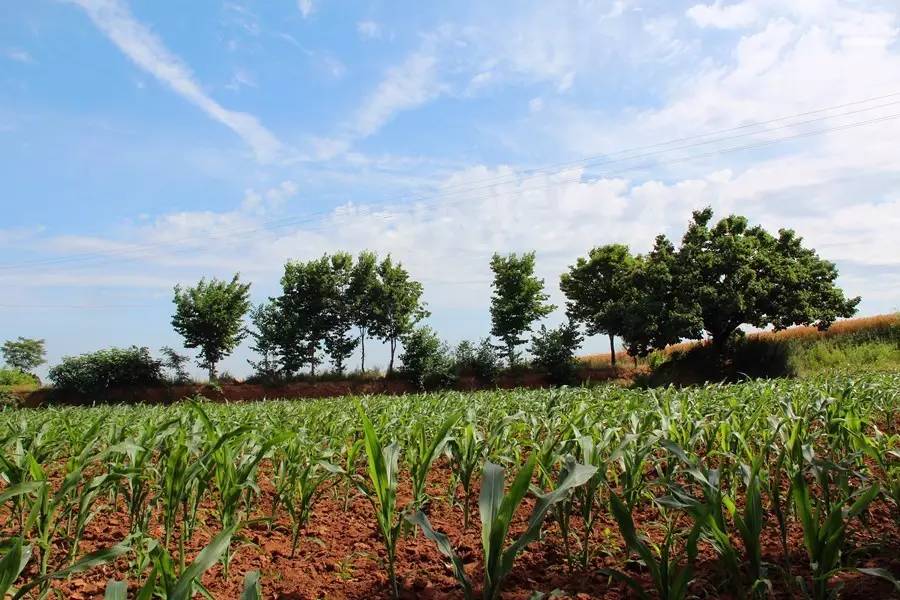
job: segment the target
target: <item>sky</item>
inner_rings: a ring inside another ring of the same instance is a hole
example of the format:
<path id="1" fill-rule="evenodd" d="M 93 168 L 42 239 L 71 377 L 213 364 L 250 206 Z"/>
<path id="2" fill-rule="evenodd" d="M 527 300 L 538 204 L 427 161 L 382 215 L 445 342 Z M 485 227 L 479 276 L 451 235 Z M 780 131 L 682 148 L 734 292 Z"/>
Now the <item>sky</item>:
<path id="1" fill-rule="evenodd" d="M 173 286 L 240 272 L 257 303 L 277 293 L 285 260 L 314 258 L 325 252 L 370 250 L 399 259 L 424 286 L 432 325 L 450 344 L 489 334 L 490 255 L 536 250 L 538 270 L 554 303 L 563 306 L 558 275 L 593 246 L 618 242 L 644 253 L 659 232 L 679 240 L 692 211 L 710 205 L 718 218 L 736 212 L 770 229 L 792 228 L 841 271 L 839 283 L 849 296 L 861 296 L 860 314 L 876 314 L 900 308 L 900 9 L 890 0 L 691 0 L 426 2 L 306 0 L 241 1 L 33 0 L 5 4 L 0 14 L 0 335 L 45 338 L 50 365 L 62 357 L 112 346 L 183 347 L 170 325 Z M 247 375 L 250 355 L 246 341 L 222 366 L 235 375 Z M 370 343 L 368 361 L 385 367 L 386 351 Z M 600 338 L 587 341 L 585 351 L 604 351 Z M 546 320 L 551 326 L 564 318 L 561 308 Z"/>

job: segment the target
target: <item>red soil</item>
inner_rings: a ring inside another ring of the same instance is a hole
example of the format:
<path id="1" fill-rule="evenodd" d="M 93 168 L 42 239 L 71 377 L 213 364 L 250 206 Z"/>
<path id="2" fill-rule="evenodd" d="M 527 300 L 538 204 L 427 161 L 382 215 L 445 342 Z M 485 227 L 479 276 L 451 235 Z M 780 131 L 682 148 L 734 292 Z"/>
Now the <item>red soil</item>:
<path id="1" fill-rule="evenodd" d="M 246 572 L 259 569 L 265 598 L 298 599 L 329 598 L 388 598 L 389 590 L 383 564 L 384 553 L 371 506 L 366 499 L 354 496 L 345 512 L 341 485 L 317 502 L 308 528 L 304 530 L 295 556 L 290 556 L 290 522 L 282 512 L 271 528 L 265 523 L 250 524 L 232 543 L 233 557 L 227 581 L 219 563 L 204 575 L 203 582 L 216 598 L 238 598 Z M 618 529 L 610 515 L 604 514 L 596 525 L 592 541 L 593 558 L 587 571 L 567 568 L 564 546 L 556 524 L 547 522 L 542 540 L 533 544 L 518 558 L 513 571 L 504 586 L 503 598 L 528 599 L 536 591 L 562 590 L 570 598 L 633 598 L 633 592 L 597 572 L 601 567 L 623 569 L 630 575 L 646 581 L 646 575 L 636 563 L 627 562 Z M 397 569 L 402 598 L 462 598 L 462 594 L 445 560 L 420 532 L 411 532 L 400 541 L 397 554 Z M 481 577 L 481 546 L 476 487 L 472 494 L 470 528 L 462 532 L 461 508 L 447 504 L 448 468 L 444 464 L 434 468 L 428 489 L 433 499 L 427 509 L 434 528 L 447 533 L 464 562 L 478 593 Z M 889 506 L 878 501 L 869 508 L 865 526 L 854 520 L 848 535 L 849 546 L 858 550 L 854 561 L 858 566 L 881 567 L 900 575 L 900 530 Z M 128 577 L 127 558 L 53 585 L 63 597 L 74 599 L 101 598 L 108 580 Z M 84 554 L 117 543 L 128 534 L 127 513 L 105 505 L 87 528 L 81 549 Z M 730 597 L 720 590 L 722 578 L 712 549 L 703 542 L 691 592 L 698 597 Z M 842 598 L 894 598 L 890 583 L 858 574 L 843 574 L 832 580 L 844 584 Z M 784 564 L 775 518 L 769 515 L 764 534 L 763 559 L 773 565 L 770 572 L 776 598 L 788 597 L 788 591 L 776 565 Z M 219 531 L 213 502 L 207 498 L 201 510 L 201 524 L 187 546 L 191 557 Z M 800 528 L 794 525 L 789 532 L 789 549 L 794 575 L 809 575 Z M 662 539 L 654 510 L 637 510 L 634 520 L 655 541 Z M 257 517 L 264 517 L 273 500 L 269 481 L 263 475 Z M 513 533 L 522 532 L 533 502 L 530 498 L 520 510 L 513 525 Z M 152 518 L 150 534 L 161 540 L 163 533 L 157 514 Z M 0 513 L 0 531 L 13 527 L 9 515 Z M 409 499 L 408 485 L 401 485 L 401 505 Z M 33 575 L 38 556 L 33 557 L 27 573 Z M 580 519 L 572 517 L 573 532 L 580 529 Z M 137 589 L 138 581 L 130 581 L 131 593 Z M 57 546 L 60 559 L 65 550 Z"/>

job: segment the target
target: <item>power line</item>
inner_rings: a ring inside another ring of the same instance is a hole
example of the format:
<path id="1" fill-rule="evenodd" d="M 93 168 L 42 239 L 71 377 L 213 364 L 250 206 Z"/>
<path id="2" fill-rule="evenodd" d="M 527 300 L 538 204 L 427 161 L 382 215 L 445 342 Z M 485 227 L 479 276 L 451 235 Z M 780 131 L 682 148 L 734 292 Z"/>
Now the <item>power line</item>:
<path id="1" fill-rule="evenodd" d="M 141 252 L 162 247 L 170 247 L 182 242 L 228 239 L 240 240 L 244 235 L 268 231 L 315 220 L 322 216 L 335 216 L 337 212 L 334 208 L 306 214 L 271 220 L 255 228 L 222 233 L 217 235 L 188 238 L 142 245 L 116 251 L 86 253 L 48 259 L 37 259 L 16 264 L 0 265 L 0 270 L 6 270 L 45 266 L 97 259 L 115 260 L 117 256 L 126 259 L 129 254 L 139 253 L 131 258 L 147 256 Z M 794 139 L 876 123 L 896 118 L 900 115 L 889 115 L 873 119 L 786 136 L 756 144 L 727 148 L 691 156 L 636 165 L 617 171 L 607 171 L 592 175 L 606 177 L 611 175 L 664 164 L 669 164 L 766 146 Z M 900 102 L 896 101 L 875 106 L 784 125 L 778 127 L 686 145 L 599 163 L 606 164 L 637 159 L 668 152 L 755 135 L 840 117 L 894 105 Z M 732 131 L 853 105 L 900 95 L 900 92 L 893 94 L 779 118 L 756 124 L 749 124 L 722 131 Z M 419 197 L 419 203 L 411 205 L 414 209 L 464 192 L 460 191 Z M 489 186 L 473 187 L 463 191 L 475 191 L 492 188 L 504 182 L 495 178 L 496 183 Z M 540 185 L 556 185 L 581 180 L 583 175 L 579 174 L 575 179 L 567 179 Z M 535 177 L 504 176 L 507 181 L 526 181 Z M 714 134 L 700 134 L 679 140 L 696 139 Z M 642 148 L 656 147 L 672 143 L 663 142 Z M 580 164 L 589 165 L 591 159 L 581 159 Z M 464 198 L 465 201 L 478 200 L 478 196 Z M 524 191 L 520 186 L 515 192 Z M 393 218 L 393 214 L 381 218 Z M 576 163 L 557 163 L 572 165 Z M 363 205 L 364 210 L 369 206 Z"/>

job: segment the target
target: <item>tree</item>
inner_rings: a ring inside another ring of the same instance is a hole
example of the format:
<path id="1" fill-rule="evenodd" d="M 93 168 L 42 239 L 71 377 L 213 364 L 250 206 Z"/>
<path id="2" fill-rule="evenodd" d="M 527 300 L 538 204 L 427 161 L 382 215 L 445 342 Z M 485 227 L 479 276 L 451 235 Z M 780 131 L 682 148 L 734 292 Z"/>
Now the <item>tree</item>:
<path id="1" fill-rule="evenodd" d="M 161 366 L 171 371 L 171 383 L 175 385 L 182 385 L 190 383 L 190 377 L 185 367 L 189 360 L 188 356 L 179 354 L 169 346 L 165 346 L 160 349 L 160 352 L 163 356 Z"/>
<path id="2" fill-rule="evenodd" d="M 452 360 L 449 349 L 429 326 L 423 326 L 415 328 L 403 336 L 403 351 L 400 357 L 402 365 L 402 374 L 409 378 L 420 389 L 436 387 L 445 387 L 452 382 Z"/>
<path id="3" fill-rule="evenodd" d="M 20 336 L 15 340 L 7 340 L 0 349 L 2 352 L 6 364 L 25 373 L 29 373 L 38 366 L 45 363 L 45 341 L 42 339 L 37 339 L 25 338 Z"/>
<path id="4" fill-rule="evenodd" d="M 720 356 L 725 350 L 728 342 L 740 326 L 746 324 L 761 328 L 771 326 L 778 330 L 793 325 L 816 325 L 824 330 L 838 317 L 850 317 L 855 313 L 860 297 L 847 299 L 835 283 L 838 273 L 834 264 L 819 258 L 815 251 L 802 246 L 802 239 L 790 230 L 780 229 L 776 238 L 759 226 L 750 227 L 745 216 L 730 215 L 711 227 L 712 210 L 707 208 L 693 213 L 693 218 L 684 236 L 676 259 L 678 292 L 700 317 L 703 327 Z"/>
<path id="5" fill-rule="evenodd" d="M 374 320 L 370 328 L 371 334 L 389 344 L 390 348 L 390 360 L 388 368 L 388 375 L 393 372 L 395 354 L 398 340 L 412 331 L 417 322 L 430 315 L 421 299 L 423 288 L 420 283 L 410 279 L 409 274 L 400 263 L 394 264 L 389 255 L 377 267 L 379 283 L 374 310 Z"/>
<path id="6" fill-rule="evenodd" d="M 494 275 L 490 312 L 492 321 L 491 334 L 503 340 L 505 354 L 512 368 L 517 358 L 516 347 L 525 342 L 523 335 L 531 330 L 533 322 L 548 315 L 556 308 L 546 302 L 549 298 L 543 291 L 543 280 L 534 276 L 535 252 L 529 252 L 519 257 L 515 253 L 504 256 L 494 253 L 490 265 Z"/>
<path id="7" fill-rule="evenodd" d="M 678 256 L 672 244 L 665 236 L 661 235 L 656 238 L 653 249 L 646 255 L 640 255 L 635 258 L 622 308 L 622 320 L 620 334 L 625 342 L 627 353 L 632 356 L 646 356 L 652 351 L 680 341 L 685 338 L 699 338 L 702 330 L 702 323 L 695 307 L 684 299 L 678 266 Z"/>
<path id="8" fill-rule="evenodd" d="M 241 283 L 237 273 L 230 282 L 214 279 L 207 281 L 204 277 L 196 286 L 184 288 L 179 285 L 175 287 L 174 300 L 176 310 L 172 320 L 172 326 L 185 340 L 185 348 L 199 348 L 199 357 L 198 364 L 208 370 L 210 382 L 216 379 L 216 364 L 223 358 L 230 355 L 246 334 L 242 319 L 250 308 L 249 293 L 250 283 Z"/>
<path id="9" fill-rule="evenodd" d="M 540 329 L 533 337 L 530 350 L 534 357 L 534 363 L 548 373 L 552 382 L 559 384 L 567 384 L 573 380 L 577 371 L 577 364 L 576 353 L 582 344 L 582 338 L 577 325 L 571 322 L 567 322 L 554 329 L 549 329 L 543 324 Z"/>
<path id="10" fill-rule="evenodd" d="M 636 263 L 627 246 L 620 244 L 612 244 L 593 248 L 587 258 L 578 258 L 576 264 L 570 267 L 568 272 L 561 276 L 560 287 L 567 298 L 566 311 L 569 318 L 585 325 L 588 335 L 605 334 L 609 339 L 612 366 L 616 367 L 616 358 L 614 337 L 623 333 L 631 290 L 634 269 Z"/>
<path id="11" fill-rule="evenodd" d="M 270 298 L 269 302 L 263 303 L 251 310 L 250 315 L 254 328 L 248 331 L 253 342 L 249 348 L 261 356 L 259 361 L 248 360 L 249 365 L 254 368 L 256 374 L 270 381 L 276 379 L 278 375 L 278 356 L 281 340 L 281 316 L 276 302 Z"/>
<path id="12" fill-rule="evenodd" d="M 375 325 L 377 318 L 376 304 L 380 289 L 380 283 L 378 275 L 377 258 L 375 254 L 369 251 L 363 251 L 359 255 L 351 273 L 348 296 L 354 324 L 359 329 L 359 342 L 361 354 L 360 370 L 365 372 L 365 340 L 370 329 Z"/>
<path id="13" fill-rule="evenodd" d="M 280 342 L 280 349 L 283 370 L 289 375 L 298 371 L 307 363 L 310 367 L 310 373 L 314 375 L 316 366 L 321 360 L 318 353 L 329 329 L 328 311 L 331 301 L 332 273 L 330 258 L 325 254 L 321 258 L 307 262 L 297 261 L 288 261 L 281 281 L 283 292 L 277 301 L 282 320 L 283 331 Z"/>
<path id="14" fill-rule="evenodd" d="M 351 287 L 352 278 L 354 270 L 353 259 L 350 254 L 342 252 L 330 256 L 331 277 L 326 290 L 327 297 L 325 317 L 327 324 L 324 341 L 325 350 L 331 359 L 336 371 L 342 375 L 345 368 L 345 363 L 360 342 L 360 338 L 349 334 L 355 323 L 356 317 L 354 297 L 355 289 Z"/>

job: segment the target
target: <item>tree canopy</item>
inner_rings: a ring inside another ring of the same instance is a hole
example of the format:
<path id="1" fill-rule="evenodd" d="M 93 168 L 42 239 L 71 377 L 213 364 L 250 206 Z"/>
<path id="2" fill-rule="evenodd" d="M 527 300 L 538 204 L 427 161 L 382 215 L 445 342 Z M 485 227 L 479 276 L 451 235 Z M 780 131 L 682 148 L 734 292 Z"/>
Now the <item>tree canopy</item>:
<path id="1" fill-rule="evenodd" d="M 430 315 L 422 301 L 423 287 L 420 283 L 410 278 L 409 274 L 400 262 L 396 263 L 388 256 L 379 263 L 376 270 L 379 282 L 374 305 L 374 318 L 369 331 L 376 337 L 389 344 L 390 354 L 388 373 L 393 373 L 395 353 L 398 341 L 413 330 L 417 323 Z"/>
<path id="2" fill-rule="evenodd" d="M 555 309 L 554 305 L 547 303 L 549 297 L 544 291 L 544 281 L 534 276 L 535 252 L 529 252 L 519 256 L 514 253 L 504 256 L 495 253 L 491 259 L 490 266 L 494 274 L 490 312 L 492 324 L 491 334 L 501 339 L 504 345 L 504 353 L 510 365 L 514 365 L 517 358 L 516 347 L 525 342 L 524 334 L 530 331 L 535 321 L 548 315 Z"/>
<path id="3" fill-rule="evenodd" d="M 566 311 L 569 318 L 585 325 L 588 335 L 606 334 L 609 338 L 612 367 L 616 365 L 614 337 L 623 331 L 632 294 L 631 287 L 636 261 L 625 244 L 612 244 L 593 248 L 586 258 L 582 257 L 561 276 L 560 287 L 567 299 Z"/>
<path id="4" fill-rule="evenodd" d="M 43 339 L 32 339 L 19 336 L 16 340 L 7 340 L 0 348 L 6 364 L 25 373 L 29 373 L 34 369 L 45 362 L 45 343 Z"/>
<path id="5" fill-rule="evenodd" d="M 197 285 L 192 287 L 175 286 L 174 301 L 176 310 L 172 320 L 172 326 L 185 340 L 184 345 L 188 348 L 199 348 L 199 357 L 198 364 L 208 370 L 210 380 L 216 380 L 216 364 L 230 354 L 244 337 L 246 332 L 243 323 L 243 317 L 250 308 L 249 295 L 250 283 L 241 283 L 237 273 L 230 282 L 214 279 L 201 279 Z"/>

